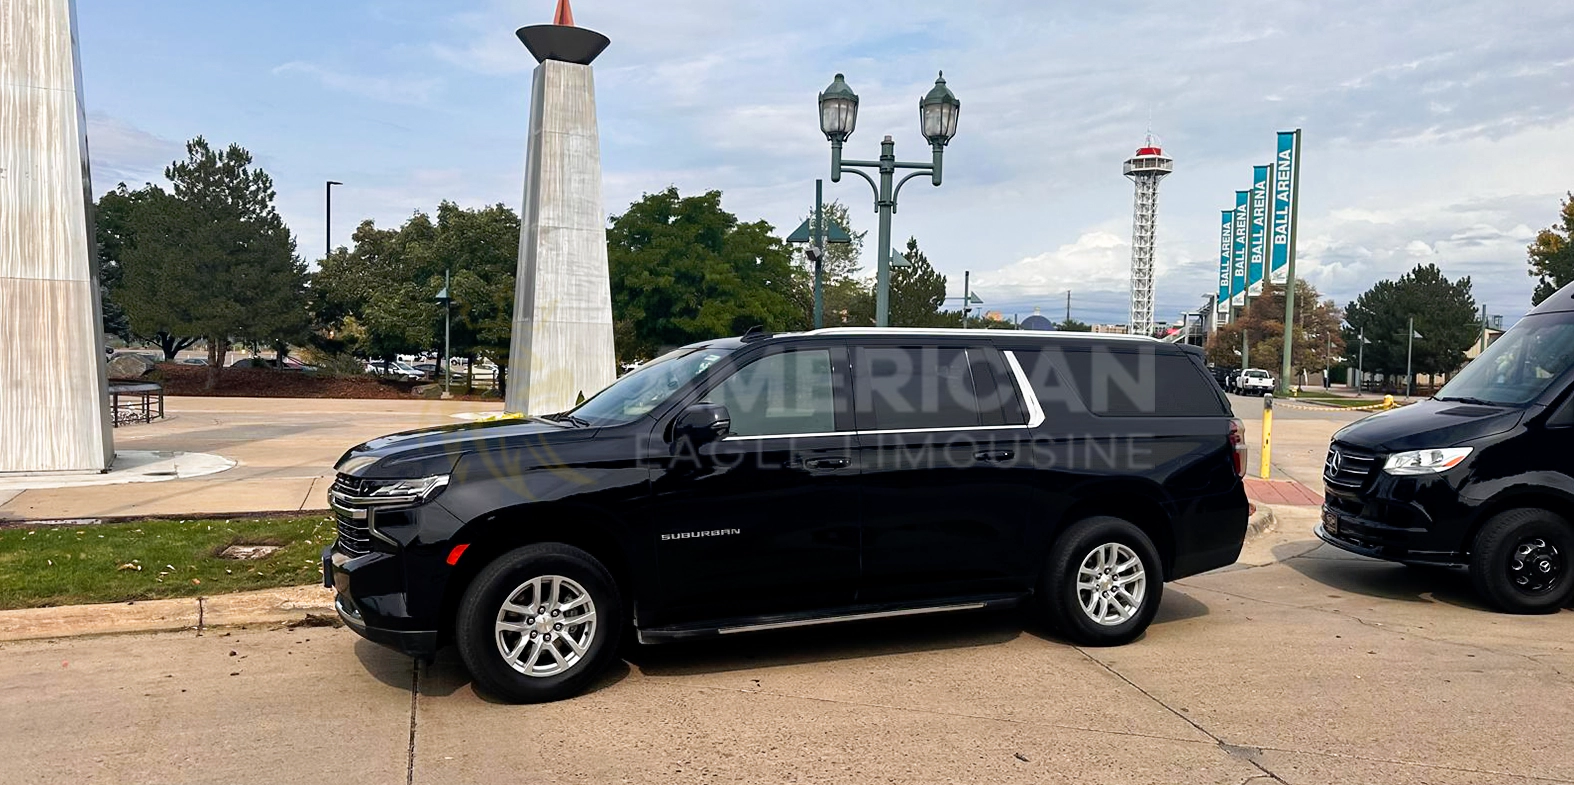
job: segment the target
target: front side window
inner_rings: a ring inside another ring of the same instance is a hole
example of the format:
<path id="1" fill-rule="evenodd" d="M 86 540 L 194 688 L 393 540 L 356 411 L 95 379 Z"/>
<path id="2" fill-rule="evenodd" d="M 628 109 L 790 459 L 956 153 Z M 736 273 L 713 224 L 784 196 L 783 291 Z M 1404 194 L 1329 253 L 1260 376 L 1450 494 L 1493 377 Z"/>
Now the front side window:
<path id="1" fill-rule="evenodd" d="M 731 419 L 730 436 L 759 436 L 835 432 L 835 408 L 830 353 L 828 349 L 810 349 L 777 353 L 751 362 L 738 370 L 711 390 L 702 400 L 726 406 Z"/>
<path id="2" fill-rule="evenodd" d="M 1523 405 L 1536 399 L 1574 364 L 1574 313 L 1565 312 L 1527 316 L 1489 347 L 1437 393 L 1436 398 L 1443 400 L 1477 401 L 1490 404 Z"/>
<path id="3" fill-rule="evenodd" d="M 666 401 L 677 390 L 704 372 L 726 356 L 728 350 L 703 348 L 699 349 L 686 348 L 670 352 L 625 375 L 570 412 L 594 426 L 620 425 L 635 421 Z"/>

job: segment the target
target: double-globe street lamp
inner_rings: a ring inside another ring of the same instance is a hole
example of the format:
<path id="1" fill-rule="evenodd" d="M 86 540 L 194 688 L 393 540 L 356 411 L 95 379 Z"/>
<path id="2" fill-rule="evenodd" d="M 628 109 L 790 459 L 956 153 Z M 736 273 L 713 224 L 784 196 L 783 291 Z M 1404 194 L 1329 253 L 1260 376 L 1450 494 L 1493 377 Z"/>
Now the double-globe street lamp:
<path id="1" fill-rule="evenodd" d="M 876 161 L 842 159 L 842 146 L 855 129 L 859 99 L 847 84 L 842 74 L 838 73 L 829 87 L 819 95 L 820 126 L 831 145 L 831 180 L 839 183 L 844 167 L 864 178 L 875 191 L 877 213 L 879 217 L 876 298 L 876 324 L 881 327 L 889 326 L 889 298 L 891 255 L 891 218 L 895 211 L 900 189 L 907 181 L 928 172 L 935 187 L 941 185 L 943 150 L 956 133 L 960 102 L 947 87 L 942 72 L 934 86 L 919 102 L 921 131 L 932 146 L 932 163 L 898 162 L 895 157 L 893 138 L 887 134 L 882 141 L 880 158 Z M 899 169 L 916 170 L 893 184 L 894 174 Z M 861 170 L 865 168 L 879 171 L 879 183 Z"/>

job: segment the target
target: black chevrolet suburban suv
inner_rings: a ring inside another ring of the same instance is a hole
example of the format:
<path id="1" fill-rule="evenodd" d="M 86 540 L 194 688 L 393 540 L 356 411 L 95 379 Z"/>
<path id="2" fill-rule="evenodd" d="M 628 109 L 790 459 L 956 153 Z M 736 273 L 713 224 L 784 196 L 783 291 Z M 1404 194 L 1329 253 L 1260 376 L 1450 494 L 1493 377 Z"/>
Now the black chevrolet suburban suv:
<path id="1" fill-rule="evenodd" d="M 1478 594 L 1501 610 L 1524 613 L 1556 611 L 1574 596 L 1574 398 L 1574 284 L 1548 298 L 1462 370 L 1432 398 L 1361 420 L 1335 433 L 1325 464 L 1326 501 L 1316 534 L 1329 544 L 1363 555 L 1412 564 L 1467 567 Z"/>
<path id="2" fill-rule="evenodd" d="M 867 619 L 1027 605 L 1077 643 L 1112 646 L 1136 639 L 1153 619 L 1165 582 L 1231 564 L 1240 553 L 1248 517 L 1242 431 L 1195 349 L 1147 339 L 991 331 L 836 328 L 782 335 L 756 334 L 689 345 L 649 362 L 566 413 L 396 433 L 350 449 L 340 460 L 330 494 L 339 536 L 322 557 L 344 623 L 366 638 L 423 658 L 452 641 L 479 685 L 507 701 L 543 701 L 574 695 L 614 658 L 626 631 L 648 643 Z"/>

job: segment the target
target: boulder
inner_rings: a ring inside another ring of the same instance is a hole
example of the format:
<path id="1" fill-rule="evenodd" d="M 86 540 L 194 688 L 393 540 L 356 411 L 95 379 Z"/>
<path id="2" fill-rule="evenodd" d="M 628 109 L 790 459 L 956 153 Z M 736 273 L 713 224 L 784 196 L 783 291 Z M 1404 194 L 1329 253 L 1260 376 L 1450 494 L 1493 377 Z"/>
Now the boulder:
<path id="1" fill-rule="evenodd" d="M 108 363 L 107 370 L 108 379 L 129 380 L 138 379 L 155 368 L 155 364 L 144 356 L 132 353 L 119 353 Z"/>

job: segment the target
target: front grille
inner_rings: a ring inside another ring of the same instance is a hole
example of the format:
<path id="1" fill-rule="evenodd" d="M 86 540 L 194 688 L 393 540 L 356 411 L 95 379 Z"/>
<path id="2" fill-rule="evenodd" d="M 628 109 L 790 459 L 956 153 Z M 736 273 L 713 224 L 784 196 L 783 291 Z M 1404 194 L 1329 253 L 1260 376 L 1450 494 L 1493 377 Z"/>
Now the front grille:
<path id="1" fill-rule="evenodd" d="M 343 552 L 356 556 L 365 555 L 371 551 L 371 539 L 369 525 L 365 512 L 361 512 L 361 517 L 355 517 L 354 513 L 342 507 L 343 502 L 336 502 L 332 494 L 336 493 L 351 497 L 363 496 L 362 482 L 357 478 L 341 474 L 335 480 L 330 489 L 330 505 L 334 508 L 338 536 L 336 547 Z"/>
<path id="2" fill-rule="evenodd" d="M 1331 447 L 1325 460 L 1324 475 L 1325 483 L 1329 486 L 1347 491 L 1358 491 L 1363 488 L 1377 464 L 1378 459 L 1376 455 L 1336 444 Z"/>

